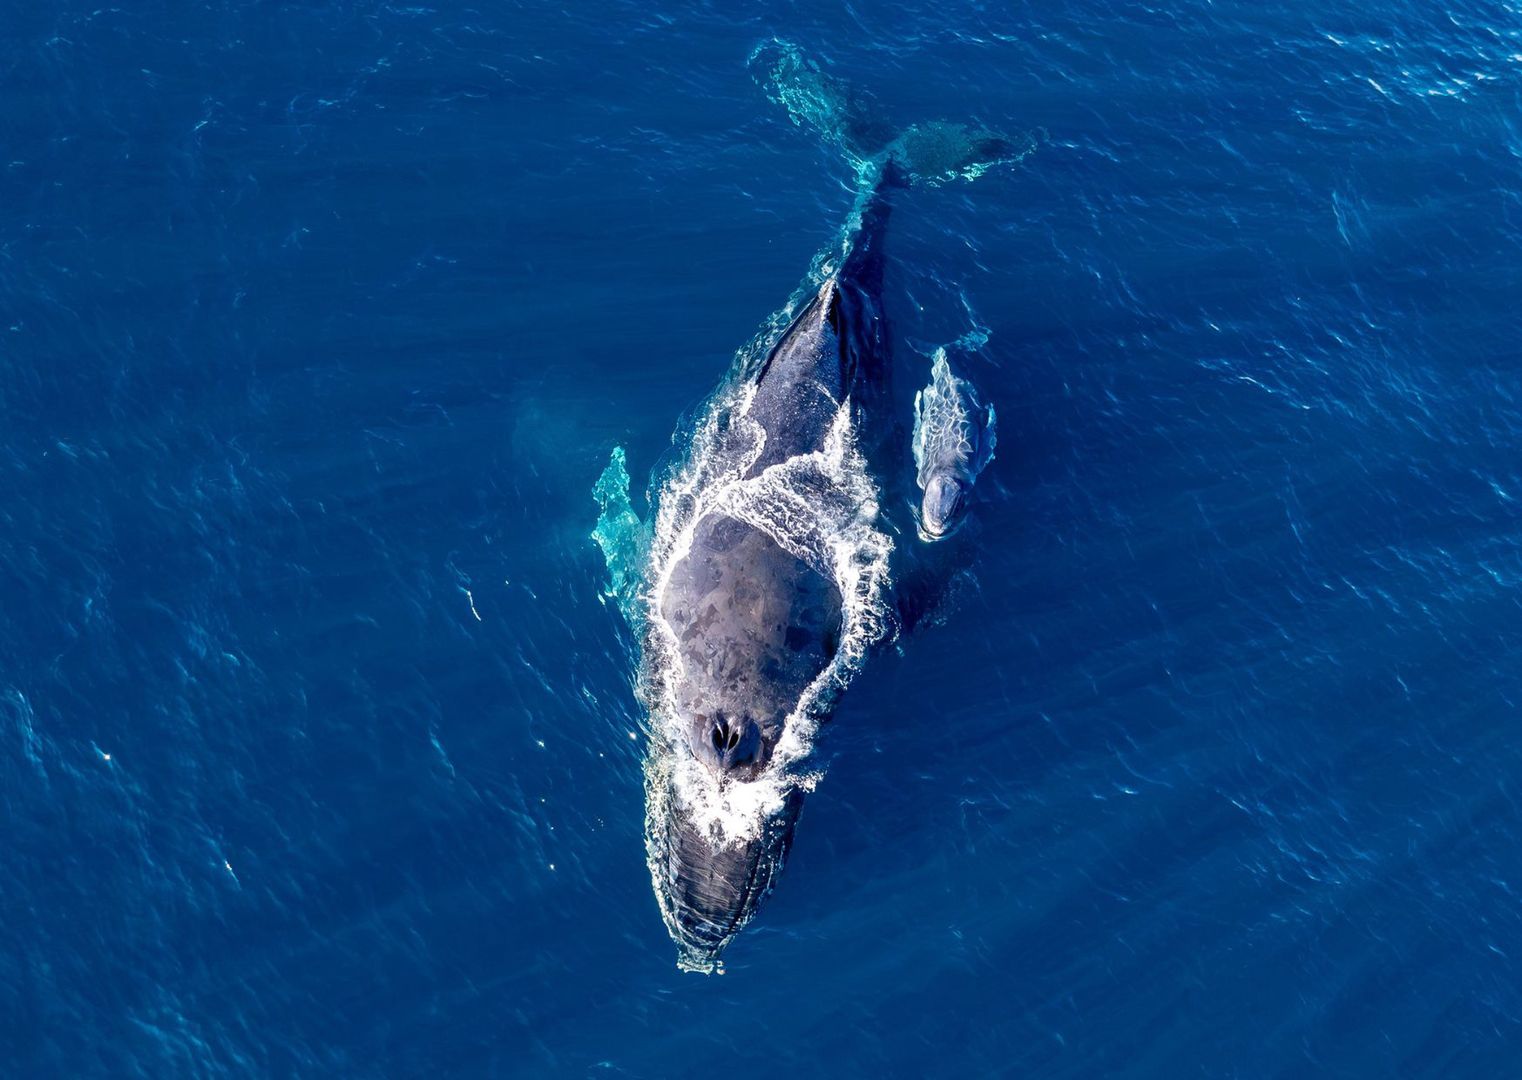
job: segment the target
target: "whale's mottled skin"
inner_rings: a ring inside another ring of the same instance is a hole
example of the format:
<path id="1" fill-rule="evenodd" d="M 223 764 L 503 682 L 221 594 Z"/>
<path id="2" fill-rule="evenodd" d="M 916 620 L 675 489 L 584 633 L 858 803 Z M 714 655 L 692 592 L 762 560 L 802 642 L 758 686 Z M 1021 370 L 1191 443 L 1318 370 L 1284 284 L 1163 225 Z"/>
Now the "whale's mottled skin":
<path id="1" fill-rule="evenodd" d="M 843 600 L 833 577 L 781 547 L 767 532 L 716 508 L 696 521 L 690 549 L 673 566 L 654 603 L 675 640 L 679 663 L 671 693 L 692 754 L 724 784 L 746 784 L 769 764 L 789 715 L 834 658 L 842 637 Z M 880 248 L 888 214 L 886 177 L 867 198 L 840 264 L 796 315 L 759 370 L 745 417 L 759 425 L 765 441 L 745 478 L 821 450 L 842 408 L 853 406 L 853 393 L 883 368 L 887 340 L 881 307 L 882 265 Z M 664 816 L 649 839 L 658 877 L 664 876 L 663 910 L 674 935 L 691 956 L 714 956 L 752 915 L 782 865 L 802 802 L 802 793 L 792 789 L 781 814 L 769 818 L 759 838 L 721 843 L 701 833 L 679 813 Z"/>

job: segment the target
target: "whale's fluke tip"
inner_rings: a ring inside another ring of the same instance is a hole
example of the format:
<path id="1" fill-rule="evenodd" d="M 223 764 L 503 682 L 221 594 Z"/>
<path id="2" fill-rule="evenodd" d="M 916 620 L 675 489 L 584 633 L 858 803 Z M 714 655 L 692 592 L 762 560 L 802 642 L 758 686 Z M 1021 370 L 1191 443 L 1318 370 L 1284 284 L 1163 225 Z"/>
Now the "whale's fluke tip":
<path id="1" fill-rule="evenodd" d="M 758 44 L 749 55 L 748 66 L 771 100 L 785 108 L 795 125 L 811 129 L 842 149 L 863 181 L 891 186 L 936 185 L 956 180 L 974 180 L 996 166 L 1017 164 L 1031 153 L 1046 135 L 1041 130 L 1012 137 L 986 127 L 946 121 L 921 122 L 899 130 L 882 120 L 871 97 L 828 73 L 795 43 L 774 37 Z"/>

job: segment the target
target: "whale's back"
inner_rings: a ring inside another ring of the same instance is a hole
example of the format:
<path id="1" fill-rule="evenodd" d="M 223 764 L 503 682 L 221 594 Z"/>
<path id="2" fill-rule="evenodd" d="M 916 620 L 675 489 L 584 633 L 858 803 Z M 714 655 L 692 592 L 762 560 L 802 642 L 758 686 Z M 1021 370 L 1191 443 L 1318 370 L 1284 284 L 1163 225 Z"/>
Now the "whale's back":
<path id="1" fill-rule="evenodd" d="M 787 551 L 762 530 L 716 511 L 698 522 L 690 552 L 674 566 L 661 601 L 661 613 L 677 640 L 682 669 L 677 689 L 677 705 L 687 716 L 722 714 L 755 720 L 764 738 L 775 742 L 786 718 L 835 655 L 841 629 L 842 601 L 835 583 Z"/>
<path id="2" fill-rule="evenodd" d="M 763 451 L 751 467 L 749 475 L 799 455 L 815 452 L 821 447 L 840 407 L 846 402 L 856 377 L 856 351 L 846 333 L 846 306 L 850 303 L 835 280 L 831 278 L 797 315 L 770 354 L 757 380 L 757 388 L 745 416 L 762 426 L 766 436 Z"/>

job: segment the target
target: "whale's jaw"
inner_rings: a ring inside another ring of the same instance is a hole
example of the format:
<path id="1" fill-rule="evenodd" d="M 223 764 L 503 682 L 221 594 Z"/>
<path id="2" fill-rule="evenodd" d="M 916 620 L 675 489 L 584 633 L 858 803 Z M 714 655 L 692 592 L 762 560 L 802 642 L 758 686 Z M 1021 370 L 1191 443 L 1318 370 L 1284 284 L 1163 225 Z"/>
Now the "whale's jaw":
<path id="1" fill-rule="evenodd" d="M 718 838 L 699 828 L 683 811 L 670 787 L 671 777 L 650 776 L 649 783 L 665 790 L 647 792 L 646 846 L 655 894 L 671 938 L 678 945 L 678 966 L 685 971 L 711 973 L 722 970 L 720 957 L 729 943 L 752 920 L 780 874 L 791 844 L 803 800 L 802 792 L 795 789 L 787 797 L 780 811 L 767 817 L 756 837 Z"/>

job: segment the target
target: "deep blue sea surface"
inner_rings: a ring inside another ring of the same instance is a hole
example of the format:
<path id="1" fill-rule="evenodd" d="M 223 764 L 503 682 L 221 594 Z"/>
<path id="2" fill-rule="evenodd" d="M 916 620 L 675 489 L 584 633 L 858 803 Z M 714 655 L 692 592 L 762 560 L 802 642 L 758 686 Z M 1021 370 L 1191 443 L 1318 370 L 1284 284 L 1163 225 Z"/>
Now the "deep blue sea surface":
<path id="1" fill-rule="evenodd" d="M 0 39 L 0 1068 L 6 1076 L 1501 1077 L 1522 1072 L 1522 11 L 1509 2 L 860 3 L 126 4 L 3 2 Z M 678 427 L 835 235 L 854 195 L 845 163 L 759 92 L 745 57 L 774 34 L 795 40 L 899 123 L 943 116 L 1046 136 L 1020 168 L 897 198 L 886 301 L 907 380 L 928 371 L 928 353 L 979 326 L 990 333 L 969 374 L 999 409 L 999 456 L 978 484 L 972 585 L 944 618 L 875 656 L 819 742 L 828 773 L 808 802 L 782 883 L 714 977 L 678 972 L 646 870 L 634 640 L 607 602 L 591 487 L 618 445 L 641 487 Z"/>

